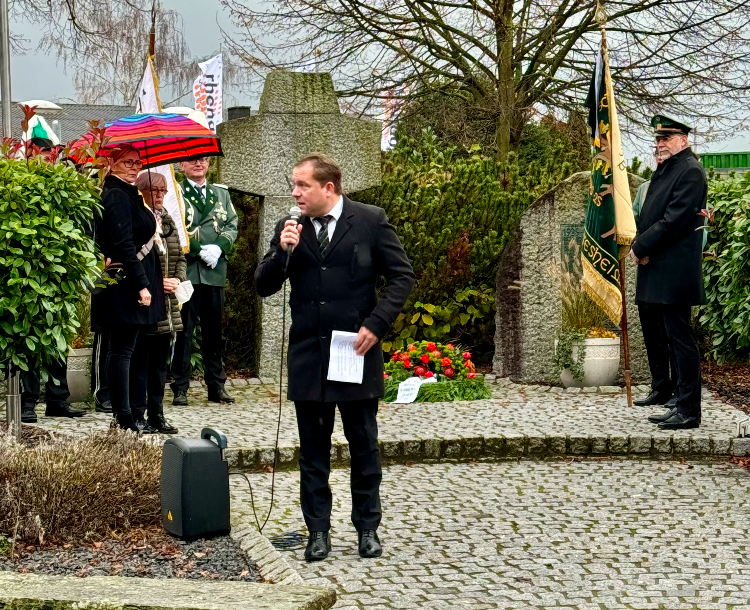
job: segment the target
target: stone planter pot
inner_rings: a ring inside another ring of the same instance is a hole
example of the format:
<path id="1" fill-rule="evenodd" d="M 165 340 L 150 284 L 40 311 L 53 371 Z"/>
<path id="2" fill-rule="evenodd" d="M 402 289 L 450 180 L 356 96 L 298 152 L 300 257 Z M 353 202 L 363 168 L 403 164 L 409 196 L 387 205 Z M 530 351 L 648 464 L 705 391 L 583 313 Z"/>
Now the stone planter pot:
<path id="1" fill-rule="evenodd" d="M 67 362 L 67 380 L 70 392 L 69 402 L 77 402 L 88 401 L 91 397 L 91 378 L 92 348 L 71 349 L 70 349 Z"/>
<path id="2" fill-rule="evenodd" d="M 587 387 L 610 386 L 615 385 L 619 373 L 620 355 L 620 337 L 616 338 L 591 338 L 585 339 L 586 347 L 586 354 L 584 364 L 584 378 L 582 382 L 575 379 L 569 369 L 562 370 L 560 377 L 564 387 Z M 572 348 L 572 358 L 576 360 L 578 347 L 575 343 Z"/>

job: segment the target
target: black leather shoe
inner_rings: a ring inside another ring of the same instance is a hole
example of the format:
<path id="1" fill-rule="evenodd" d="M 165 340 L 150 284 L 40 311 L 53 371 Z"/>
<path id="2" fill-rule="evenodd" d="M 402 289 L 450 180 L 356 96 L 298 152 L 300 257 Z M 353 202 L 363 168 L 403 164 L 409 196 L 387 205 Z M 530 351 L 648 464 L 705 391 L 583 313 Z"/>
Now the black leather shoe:
<path id="1" fill-rule="evenodd" d="M 173 403 L 172 401 L 173 406 L 188 406 L 187 391 L 185 390 L 177 390 L 174 396 Z"/>
<path id="2" fill-rule="evenodd" d="M 307 547 L 304 554 L 305 560 L 309 562 L 319 561 L 326 559 L 331 550 L 330 532 L 310 532 L 309 534 Z"/>
<path id="3" fill-rule="evenodd" d="M 668 420 L 679 411 L 676 406 L 672 406 L 663 413 L 659 415 L 652 415 L 648 417 L 648 421 L 657 424 Z"/>
<path id="4" fill-rule="evenodd" d="M 21 423 L 36 423 L 38 420 L 37 415 L 35 411 L 35 404 L 23 404 L 21 411 Z"/>
<path id="5" fill-rule="evenodd" d="M 163 415 L 159 415 L 154 418 L 149 418 L 147 423 L 159 433 L 164 434 L 174 434 L 178 433 L 178 429 L 165 419 Z"/>
<path id="6" fill-rule="evenodd" d="M 660 393 L 656 391 L 652 390 L 649 395 L 642 399 L 634 401 L 634 405 L 639 406 L 648 406 L 663 405 L 667 403 L 671 398 L 671 394 Z"/>
<path id="7" fill-rule="evenodd" d="M 699 427 L 701 421 L 699 417 L 693 417 L 687 416 L 677 411 L 672 417 L 658 424 L 659 429 L 669 430 L 690 429 Z"/>
<path id="8" fill-rule="evenodd" d="M 60 402 L 58 403 L 48 403 L 46 406 L 45 415 L 48 417 L 67 417 L 71 418 L 76 417 L 80 417 L 84 415 L 84 411 L 74 409 L 66 402 Z"/>
<path id="9" fill-rule="evenodd" d="M 140 436 L 141 432 L 132 416 L 132 412 L 127 414 L 119 414 L 114 416 L 109 428 L 127 430 L 132 432 L 139 436 Z"/>
<path id="10" fill-rule="evenodd" d="M 226 403 L 230 404 L 236 401 L 222 388 L 217 391 L 209 391 L 208 396 L 209 402 Z"/>
<path id="11" fill-rule="evenodd" d="M 363 558 L 374 558 L 382 556 L 382 548 L 376 530 L 363 530 L 359 532 L 359 555 Z"/>
<path id="12" fill-rule="evenodd" d="M 141 434 L 157 434 L 159 431 L 144 420 L 135 420 L 135 426 Z"/>
<path id="13" fill-rule="evenodd" d="M 108 399 L 107 401 L 101 402 L 95 401 L 95 412 L 111 414 L 113 412 L 111 403 Z"/>

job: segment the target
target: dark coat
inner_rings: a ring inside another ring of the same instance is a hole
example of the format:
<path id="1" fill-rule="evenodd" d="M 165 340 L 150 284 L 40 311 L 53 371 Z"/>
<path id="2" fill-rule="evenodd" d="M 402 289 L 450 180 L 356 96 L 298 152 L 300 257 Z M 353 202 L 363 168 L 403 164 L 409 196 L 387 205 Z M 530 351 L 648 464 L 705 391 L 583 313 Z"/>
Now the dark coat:
<path id="1" fill-rule="evenodd" d="M 162 221 L 162 233 L 163 239 L 166 243 L 166 249 L 165 253 L 158 252 L 163 277 L 175 278 L 185 282 L 187 278 L 187 262 L 180 243 L 178 231 L 170 215 L 165 211 Z M 180 332 L 183 330 L 180 307 L 175 294 L 165 294 L 167 305 L 167 316 L 158 323 L 157 334 Z"/>
<path id="2" fill-rule="evenodd" d="M 638 230 L 632 248 L 638 258 L 649 257 L 649 263 L 638 266 L 636 301 L 646 303 L 677 305 L 697 305 L 705 303 L 705 295 L 702 272 L 702 256 L 703 230 L 696 230 L 704 224 L 699 212 L 706 207 L 707 191 L 707 181 L 703 167 L 689 148 L 662 162 L 653 174 L 638 222 Z"/>
<path id="3" fill-rule="evenodd" d="M 155 246 L 140 262 L 136 255 L 156 232 L 156 221 L 152 213 L 145 205 L 143 199 L 135 186 L 129 184 L 110 174 L 105 180 L 102 195 L 103 211 L 96 228 L 96 241 L 102 253 L 114 263 L 122 263 L 126 277 L 117 283 L 109 286 L 92 298 L 92 318 L 97 327 L 126 323 L 137 325 L 155 325 L 166 316 L 165 302 L 161 267 Z M 138 304 L 139 291 L 147 287 L 152 296 L 151 305 L 147 307 Z"/>
<path id="4" fill-rule="evenodd" d="M 291 286 L 290 303 L 292 322 L 289 334 L 288 373 L 288 399 L 295 401 L 339 402 L 383 397 L 384 392 L 382 347 L 379 341 L 365 355 L 363 384 L 357 384 L 327 381 L 331 334 L 333 330 L 356 332 L 364 325 L 380 339 L 387 333 L 401 311 L 413 287 L 414 273 L 405 252 L 383 209 L 344 198 L 343 210 L 324 256 L 320 254 L 314 226 L 309 218 L 303 218 L 300 243 L 291 256 L 287 275 Z M 284 224 L 284 219 L 277 224 L 270 249 L 258 266 L 255 277 L 257 291 L 263 298 L 281 290 L 284 278 L 284 266 L 287 256 L 280 246 L 280 233 Z M 376 283 L 379 277 L 385 277 L 386 285 L 378 299 L 376 293 Z"/>

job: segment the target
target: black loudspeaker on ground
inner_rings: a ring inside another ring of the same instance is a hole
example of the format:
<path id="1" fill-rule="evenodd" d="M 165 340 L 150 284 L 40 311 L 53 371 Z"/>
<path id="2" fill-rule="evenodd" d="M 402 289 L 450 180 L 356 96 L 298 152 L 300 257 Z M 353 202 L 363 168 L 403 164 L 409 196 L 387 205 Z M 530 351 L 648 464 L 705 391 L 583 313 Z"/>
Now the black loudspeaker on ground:
<path id="1" fill-rule="evenodd" d="M 172 438 L 165 442 L 163 450 L 161 481 L 162 522 L 166 532 L 183 539 L 205 538 L 229 534 L 230 521 L 229 467 L 225 457 L 227 438 L 222 432 L 206 427 L 201 432 L 201 439 Z"/>

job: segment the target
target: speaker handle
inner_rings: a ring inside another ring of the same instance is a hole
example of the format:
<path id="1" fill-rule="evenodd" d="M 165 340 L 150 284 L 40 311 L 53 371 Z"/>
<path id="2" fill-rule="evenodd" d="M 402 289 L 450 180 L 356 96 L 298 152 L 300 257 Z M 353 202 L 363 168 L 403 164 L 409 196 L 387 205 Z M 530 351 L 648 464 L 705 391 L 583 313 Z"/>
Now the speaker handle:
<path id="1" fill-rule="evenodd" d="M 201 431 L 201 439 L 213 439 L 221 450 L 221 456 L 224 460 L 224 454 L 228 444 L 227 438 L 225 434 L 221 431 L 210 428 L 203 428 Z"/>

